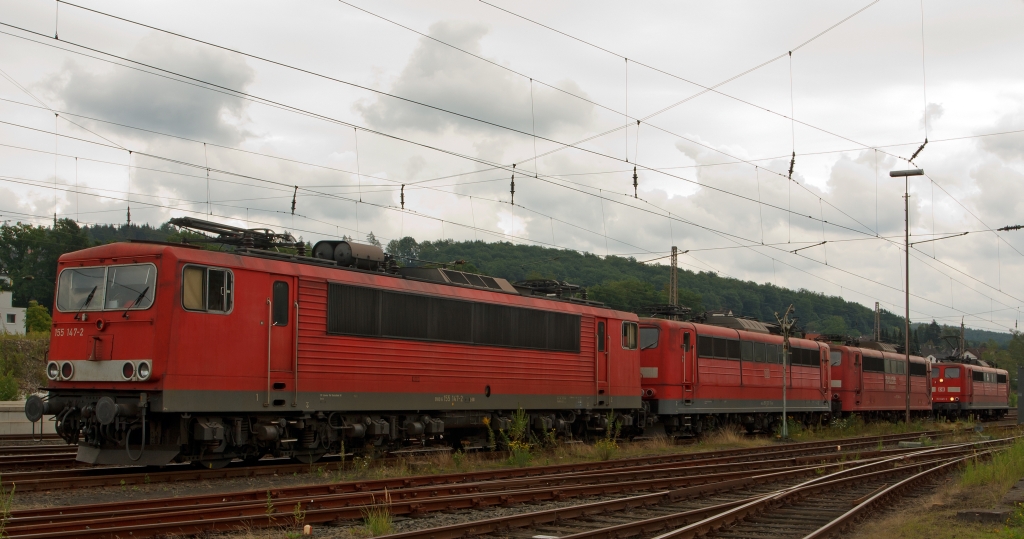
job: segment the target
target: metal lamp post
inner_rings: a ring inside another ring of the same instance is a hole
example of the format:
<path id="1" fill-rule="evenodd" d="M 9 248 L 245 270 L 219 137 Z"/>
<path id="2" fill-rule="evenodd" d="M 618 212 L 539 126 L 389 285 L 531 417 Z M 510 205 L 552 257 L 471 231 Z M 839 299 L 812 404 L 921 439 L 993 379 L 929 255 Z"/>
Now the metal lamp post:
<path id="1" fill-rule="evenodd" d="M 906 382 L 906 411 L 905 420 L 908 425 L 911 419 L 910 364 L 910 345 L 909 294 L 909 183 L 909 176 L 920 176 L 924 174 L 923 169 L 911 169 L 907 170 L 890 171 L 890 177 L 905 177 L 905 192 L 904 196 L 905 206 L 905 266 L 904 270 L 905 282 L 905 338 L 906 370 L 905 374 Z"/>

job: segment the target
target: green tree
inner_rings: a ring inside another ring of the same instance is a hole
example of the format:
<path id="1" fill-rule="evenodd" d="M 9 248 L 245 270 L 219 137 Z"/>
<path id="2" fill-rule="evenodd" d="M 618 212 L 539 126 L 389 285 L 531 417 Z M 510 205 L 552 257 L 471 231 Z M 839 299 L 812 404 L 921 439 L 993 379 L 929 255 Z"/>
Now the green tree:
<path id="1" fill-rule="evenodd" d="M 666 298 L 656 290 L 650 283 L 646 283 L 636 279 L 627 279 L 616 281 L 610 281 L 589 288 L 589 298 L 602 302 L 615 309 L 634 312 L 642 312 L 644 307 L 655 304 L 665 303 Z"/>
<path id="2" fill-rule="evenodd" d="M 58 259 L 62 254 L 90 247 L 92 243 L 84 231 L 71 219 L 59 219 L 53 227 L 36 227 L 24 224 L 8 225 L 0 227 L 0 267 L 4 268 L 13 281 L 13 304 L 18 305 L 27 305 L 30 300 L 35 300 L 48 309 L 52 309 Z"/>
<path id="3" fill-rule="evenodd" d="M 35 300 L 31 300 L 26 310 L 25 321 L 25 328 L 27 333 L 38 332 L 49 333 L 52 325 L 52 320 L 51 316 L 45 307 L 41 305 Z"/>

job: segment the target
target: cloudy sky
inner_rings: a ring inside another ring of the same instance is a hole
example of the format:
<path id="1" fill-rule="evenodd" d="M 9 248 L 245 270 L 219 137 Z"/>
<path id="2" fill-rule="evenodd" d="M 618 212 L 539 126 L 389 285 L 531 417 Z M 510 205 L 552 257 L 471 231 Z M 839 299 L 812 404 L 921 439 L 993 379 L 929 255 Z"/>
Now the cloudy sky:
<path id="1" fill-rule="evenodd" d="M 888 177 L 889 170 L 922 167 L 927 176 L 909 179 L 912 242 L 969 233 L 911 247 L 911 318 L 1006 331 L 1015 327 L 1024 299 L 1024 231 L 992 232 L 1006 225 L 1024 224 L 1024 31 L 1024 1 L 970 3 L 929 0 L 762 2 L 421 2 L 164 2 L 0 0 L 0 214 L 4 220 L 46 224 L 55 212 L 83 223 L 125 223 L 129 203 L 133 222 L 159 223 L 186 214 L 244 226 L 290 230 L 310 241 L 338 236 L 507 241 L 663 261 L 672 244 L 689 251 L 679 261 L 686 268 L 819 292 L 902 313 L 903 181 Z M 927 137 L 930 141 L 911 166 L 907 161 Z M 515 168 L 515 205 L 509 203 L 513 164 Z"/>

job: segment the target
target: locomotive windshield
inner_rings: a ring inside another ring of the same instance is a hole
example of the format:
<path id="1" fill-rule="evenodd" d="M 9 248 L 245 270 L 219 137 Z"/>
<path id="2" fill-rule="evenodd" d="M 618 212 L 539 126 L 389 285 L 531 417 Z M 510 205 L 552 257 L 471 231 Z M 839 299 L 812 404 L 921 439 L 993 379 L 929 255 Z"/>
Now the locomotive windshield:
<path id="1" fill-rule="evenodd" d="M 643 350 L 657 347 L 660 333 L 659 328 L 655 327 L 640 327 L 640 349 Z"/>
<path id="2" fill-rule="evenodd" d="M 156 267 L 151 264 L 136 264 L 115 266 L 68 268 L 61 272 L 58 282 L 56 304 L 58 311 L 69 312 L 109 310 L 148 309 L 152 304 L 155 296 L 156 280 Z"/>

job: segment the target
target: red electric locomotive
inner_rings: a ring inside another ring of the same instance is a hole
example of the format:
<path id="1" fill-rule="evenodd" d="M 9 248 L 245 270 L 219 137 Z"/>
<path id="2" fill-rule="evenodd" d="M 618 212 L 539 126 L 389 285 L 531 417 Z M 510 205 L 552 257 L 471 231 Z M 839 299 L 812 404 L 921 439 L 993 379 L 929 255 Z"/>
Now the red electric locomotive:
<path id="1" fill-rule="evenodd" d="M 237 458 L 251 461 L 267 454 L 295 457 L 307 463 L 342 448 L 391 447 L 436 443 L 471 445 L 487 443 L 488 429 L 508 429 L 514 409 L 526 409 L 536 431 L 581 435 L 605 429 L 611 410 L 626 433 L 643 427 L 636 316 L 561 294 L 562 288 L 518 287 L 500 279 L 442 268 L 397 268 L 379 248 L 345 242 L 319 242 L 312 257 L 279 253 L 264 248 L 282 244 L 278 235 L 183 218 L 175 224 L 221 233 L 218 242 L 240 246 L 234 251 L 210 251 L 184 245 L 121 242 L 66 254 L 60 258 L 48 373 L 48 397 L 28 400 L 25 414 L 33 421 L 52 414 L 56 430 L 68 443 L 79 443 L 78 460 L 91 463 L 160 465 L 187 460 L 215 468 Z"/>
<path id="2" fill-rule="evenodd" d="M 897 420 L 905 417 L 907 370 L 906 356 L 897 352 L 893 345 L 871 341 L 856 341 L 834 340 L 830 345 L 831 389 L 834 412 L 844 415 L 856 413 L 867 419 L 874 418 L 892 420 Z M 911 414 L 920 417 L 930 416 L 932 412 L 928 362 L 926 358 L 912 356 L 909 371 L 911 387 Z"/>
<path id="3" fill-rule="evenodd" d="M 951 359 L 932 364 L 931 374 L 932 388 L 932 401 L 935 413 L 940 416 L 953 418 L 975 416 L 981 419 L 996 419 L 1004 417 L 1009 409 L 1009 391 L 1008 374 L 1006 370 L 959 360 Z"/>
<path id="4" fill-rule="evenodd" d="M 640 319 L 640 360 L 645 399 L 649 403 L 651 415 L 656 415 L 663 424 L 668 435 L 696 435 L 722 424 L 740 424 L 749 431 L 774 429 L 780 421 L 782 410 L 782 337 L 771 333 L 766 325 L 755 320 L 712 314 L 703 323 L 647 318 Z M 787 376 L 787 415 L 806 423 L 817 422 L 828 417 L 830 376 L 828 366 L 829 348 L 827 344 L 799 338 L 790 338 L 791 354 Z"/>

